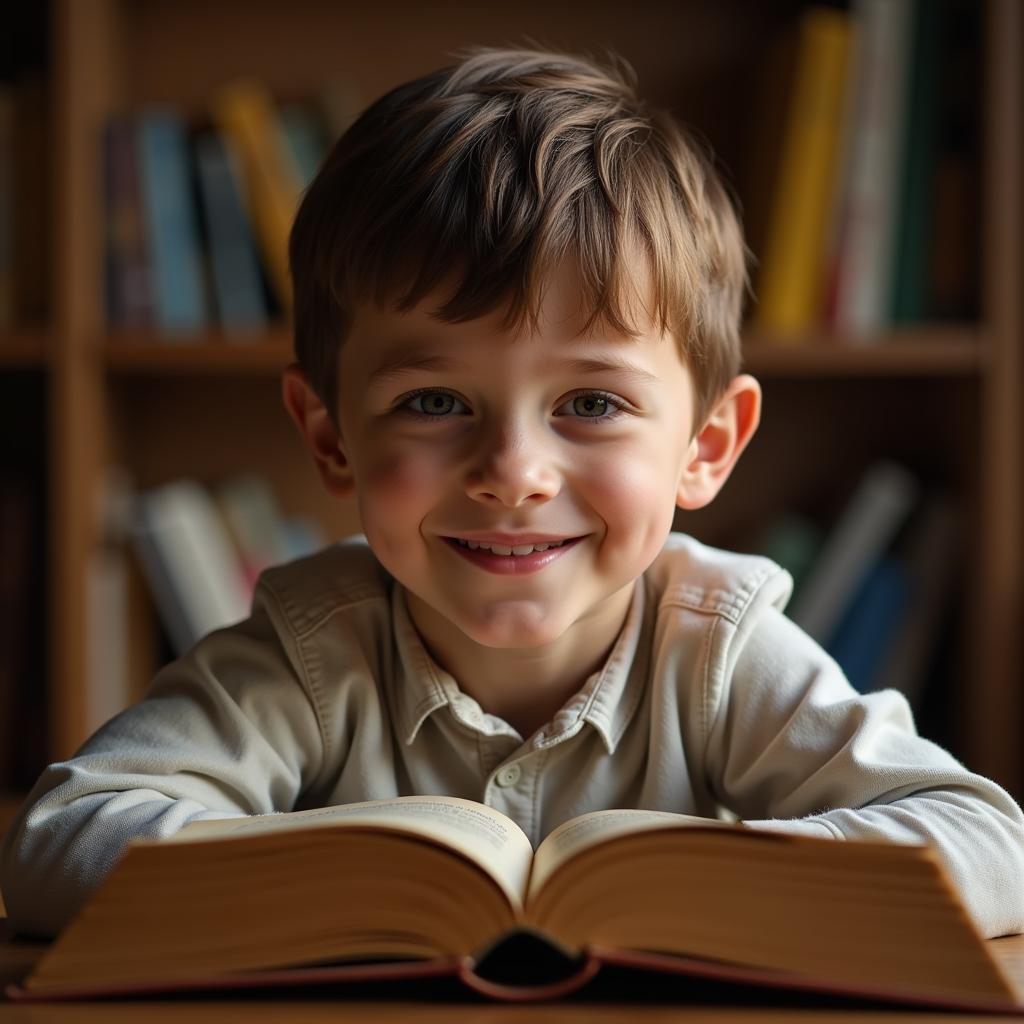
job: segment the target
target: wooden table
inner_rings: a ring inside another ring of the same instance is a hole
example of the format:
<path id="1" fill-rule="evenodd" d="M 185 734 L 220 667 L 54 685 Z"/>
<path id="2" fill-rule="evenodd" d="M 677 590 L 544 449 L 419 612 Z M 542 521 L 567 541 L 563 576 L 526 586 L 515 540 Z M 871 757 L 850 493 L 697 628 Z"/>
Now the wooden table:
<path id="1" fill-rule="evenodd" d="M 284 1000 L 270 1002 L 249 998 L 214 1001 L 173 1001 L 18 1004 L 0 1002 L 0 1024 L 166 1024 L 173 1022 L 198 1024 L 318 1024 L 322 1022 L 401 1022 L 407 1024 L 515 1024 L 521 1022 L 553 1021 L 557 1024 L 610 1024 L 621 1021 L 655 1024 L 813 1024 L 822 1020 L 839 1024 L 890 1024 L 931 1019 L 946 1024 L 974 1021 L 1020 1020 L 1024 1018 L 964 1015 L 929 1015 L 911 1012 L 772 1009 L 686 1006 L 550 1004 L 517 1006 L 494 1004 L 418 1004 L 407 1002 L 300 1001 Z M 46 944 L 8 940 L 0 924 L 0 983 L 18 980 L 30 969 Z M 1024 996 L 1024 935 L 992 940 L 992 948 Z"/>

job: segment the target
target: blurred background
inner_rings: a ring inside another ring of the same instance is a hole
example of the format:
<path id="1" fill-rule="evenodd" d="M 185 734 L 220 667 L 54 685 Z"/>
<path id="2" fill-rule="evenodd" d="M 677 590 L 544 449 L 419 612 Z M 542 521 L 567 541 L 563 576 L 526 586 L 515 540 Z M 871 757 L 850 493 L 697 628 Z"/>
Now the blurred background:
<path id="1" fill-rule="evenodd" d="M 0 61 L 0 813 L 5 820 L 47 762 L 67 756 L 103 721 L 140 696 L 157 668 L 211 627 L 243 617 L 259 570 L 360 529 L 353 508 L 327 502 L 279 400 L 279 373 L 291 358 L 284 243 L 298 197 L 331 143 L 364 106 L 400 82 L 443 65 L 465 44 L 548 45 L 599 56 L 612 49 L 634 65 L 645 98 L 676 113 L 712 150 L 741 210 L 752 252 L 753 288 L 744 331 L 745 363 L 765 387 L 764 425 L 721 496 L 708 510 L 679 516 L 676 526 L 710 543 L 769 554 L 792 571 L 797 588 L 788 612 L 831 651 L 861 690 L 895 685 L 908 693 L 921 731 L 1022 797 L 1021 719 L 1022 417 L 1021 9 L 1016 0 L 858 0 L 845 4 L 742 0 L 529 1 L 499 6 L 456 0 L 359 4 L 318 0 L 38 0 L 7 6 Z"/>

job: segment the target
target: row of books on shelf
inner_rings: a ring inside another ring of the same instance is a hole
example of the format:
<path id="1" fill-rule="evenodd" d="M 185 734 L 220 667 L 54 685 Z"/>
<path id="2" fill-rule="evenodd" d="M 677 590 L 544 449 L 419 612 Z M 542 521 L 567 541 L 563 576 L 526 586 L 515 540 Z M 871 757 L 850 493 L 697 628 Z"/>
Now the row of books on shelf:
<path id="1" fill-rule="evenodd" d="M 102 157 L 105 218 L 106 304 L 109 324 L 115 328 L 152 330 L 167 340 L 184 339 L 215 328 L 236 341 L 258 336 L 272 319 L 291 309 L 286 241 L 302 190 L 314 174 L 329 145 L 356 115 L 359 102 L 352 87 L 339 82 L 325 89 L 317 101 L 277 102 L 262 81 L 246 79 L 227 82 L 210 97 L 209 116 L 198 122 L 172 106 L 148 107 L 110 119 L 103 133 Z"/>
<path id="2" fill-rule="evenodd" d="M 860 693 L 892 687 L 903 692 L 918 713 L 926 699 L 929 678 L 962 567 L 962 513 L 956 500 L 944 491 L 927 489 L 905 466 L 884 459 L 867 467 L 833 525 L 826 530 L 798 514 L 787 515 L 765 532 L 760 548 L 792 573 L 795 589 L 786 614 L 828 650 Z"/>
<path id="3" fill-rule="evenodd" d="M 813 6 L 803 9 L 791 34 L 770 49 L 754 101 L 757 157 L 751 160 L 749 221 L 758 258 L 756 326 L 779 340 L 806 339 L 823 329 L 857 341 L 871 341 L 892 327 L 923 321 L 977 317 L 980 184 L 980 27 L 983 7 L 970 0 L 853 0 L 848 8 Z"/>
<path id="4" fill-rule="evenodd" d="M 181 655 L 208 632 L 247 618 L 258 576 L 267 567 L 304 556 L 326 543 L 320 525 L 303 517 L 286 517 L 269 482 L 258 474 L 240 473 L 207 485 L 194 478 L 178 478 L 154 488 L 135 490 L 126 472 L 113 470 L 105 483 L 103 502 L 103 538 L 92 558 L 87 577 L 90 664 L 86 668 L 86 720 L 92 730 L 136 699 L 150 680 L 133 678 L 129 631 L 135 565 L 158 615 L 169 655 Z"/>

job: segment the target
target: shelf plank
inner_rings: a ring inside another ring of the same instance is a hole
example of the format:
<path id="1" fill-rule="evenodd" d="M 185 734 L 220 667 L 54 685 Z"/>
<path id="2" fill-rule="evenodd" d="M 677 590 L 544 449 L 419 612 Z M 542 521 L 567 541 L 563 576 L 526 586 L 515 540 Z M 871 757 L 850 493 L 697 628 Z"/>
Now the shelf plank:
<path id="1" fill-rule="evenodd" d="M 20 327 L 0 329 L 0 368 L 44 368 L 48 361 L 48 331 L 43 327 Z"/>
<path id="2" fill-rule="evenodd" d="M 848 377 L 897 376 L 920 377 L 962 376 L 967 377 L 981 375 L 987 363 L 988 349 L 979 330 L 972 326 L 951 328 L 925 328 L 887 332 L 869 340 L 857 340 L 826 335 L 813 337 L 784 339 L 752 334 L 744 340 L 744 368 L 754 374 L 779 377 Z"/>
<path id="3" fill-rule="evenodd" d="M 780 339 L 751 334 L 744 343 L 744 367 L 751 373 L 774 377 L 973 376 L 983 372 L 987 352 L 977 328 L 928 328 L 887 333 L 868 343 L 827 336 L 799 339 Z M 117 374 L 248 375 L 277 375 L 293 358 L 291 334 L 285 327 L 248 340 L 231 340 L 220 334 L 205 334 L 189 340 L 168 340 L 152 333 L 120 333 L 109 336 L 104 345 L 104 358 L 108 369 Z"/>
<path id="4" fill-rule="evenodd" d="M 290 333 L 283 329 L 242 340 L 216 334 L 202 335 L 195 338 L 170 340 L 151 333 L 113 334 L 104 343 L 104 359 L 111 372 L 127 374 L 161 374 L 210 375 L 224 374 L 257 375 L 273 375 L 278 373 L 294 359 Z"/>

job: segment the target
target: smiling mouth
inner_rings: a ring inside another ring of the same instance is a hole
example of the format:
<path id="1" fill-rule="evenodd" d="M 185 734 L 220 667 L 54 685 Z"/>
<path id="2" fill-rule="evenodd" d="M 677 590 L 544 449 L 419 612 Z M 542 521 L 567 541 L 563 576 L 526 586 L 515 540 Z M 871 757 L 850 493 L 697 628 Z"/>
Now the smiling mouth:
<path id="1" fill-rule="evenodd" d="M 558 548 L 578 538 L 569 538 L 559 541 L 511 546 L 494 543 L 488 543 L 464 540 L 457 538 L 448 538 L 460 546 L 472 550 L 481 550 L 488 551 L 496 555 L 524 557 L 535 552 L 542 552 L 552 548 Z"/>

